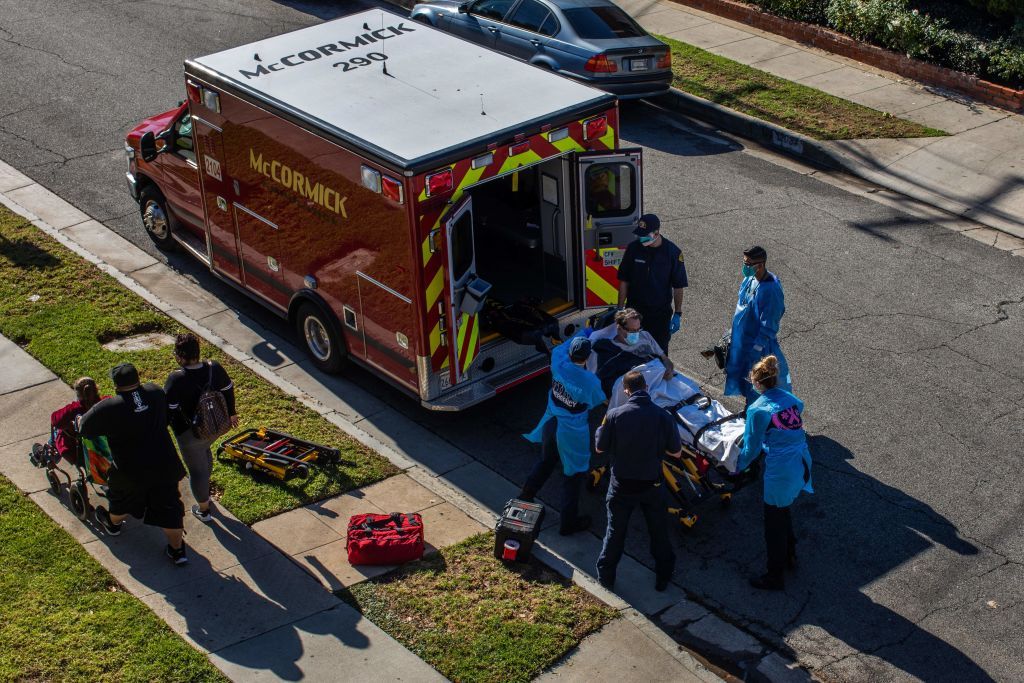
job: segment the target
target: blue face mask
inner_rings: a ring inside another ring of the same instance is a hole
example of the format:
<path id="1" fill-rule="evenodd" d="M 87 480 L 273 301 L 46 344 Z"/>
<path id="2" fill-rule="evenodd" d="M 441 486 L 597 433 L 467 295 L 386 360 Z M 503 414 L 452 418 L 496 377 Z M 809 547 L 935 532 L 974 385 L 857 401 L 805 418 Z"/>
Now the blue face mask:
<path id="1" fill-rule="evenodd" d="M 636 331 L 634 332 L 627 332 L 626 339 L 626 343 L 629 345 L 634 345 L 638 343 L 640 339 L 640 331 Z"/>
<path id="2" fill-rule="evenodd" d="M 655 238 L 649 235 L 641 236 L 637 240 L 641 243 L 639 244 L 645 245 L 649 244 L 654 241 Z"/>
<path id="3" fill-rule="evenodd" d="M 742 267 L 742 275 L 745 277 L 750 277 L 756 275 L 756 268 L 757 267 L 745 264 Z"/>

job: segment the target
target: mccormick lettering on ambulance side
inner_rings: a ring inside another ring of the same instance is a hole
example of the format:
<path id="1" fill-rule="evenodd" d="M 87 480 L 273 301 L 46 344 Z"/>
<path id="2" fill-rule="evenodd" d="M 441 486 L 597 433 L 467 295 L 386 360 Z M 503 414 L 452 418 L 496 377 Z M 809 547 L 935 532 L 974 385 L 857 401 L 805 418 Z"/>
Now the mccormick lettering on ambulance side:
<path id="1" fill-rule="evenodd" d="M 282 70 L 286 67 L 300 66 L 304 63 L 318 60 L 322 57 L 327 57 L 334 53 L 342 53 L 346 51 L 399 36 L 405 33 L 413 32 L 417 29 L 405 26 L 403 21 L 396 26 L 391 26 L 355 36 L 351 41 L 341 41 L 287 55 L 270 64 L 257 64 L 254 71 L 240 69 L 239 73 L 247 79 L 255 78 Z"/>
<path id="2" fill-rule="evenodd" d="M 300 195 L 333 212 L 347 218 L 345 207 L 347 196 L 343 196 L 333 189 L 325 186 L 318 182 L 313 184 L 309 178 L 276 160 L 264 161 L 261 152 L 258 156 L 250 147 L 250 164 L 252 169 L 269 178 Z"/>

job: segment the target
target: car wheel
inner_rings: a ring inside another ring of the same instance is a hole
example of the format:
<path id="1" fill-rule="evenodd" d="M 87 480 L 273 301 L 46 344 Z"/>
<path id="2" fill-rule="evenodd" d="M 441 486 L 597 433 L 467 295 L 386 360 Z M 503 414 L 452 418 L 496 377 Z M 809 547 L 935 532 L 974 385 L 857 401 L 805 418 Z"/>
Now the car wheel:
<path id="1" fill-rule="evenodd" d="M 320 307 L 310 302 L 301 304 L 296 319 L 297 333 L 313 363 L 321 371 L 332 374 L 339 372 L 343 366 L 347 353 L 344 342 L 337 331 L 337 325 L 333 315 L 325 314 Z"/>
<path id="2" fill-rule="evenodd" d="M 167 208 L 165 199 L 157 188 L 150 186 L 143 190 L 140 201 L 140 210 L 143 224 L 149 236 L 159 249 L 166 251 L 174 251 L 177 245 L 171 234 L 171 220 Z"/>

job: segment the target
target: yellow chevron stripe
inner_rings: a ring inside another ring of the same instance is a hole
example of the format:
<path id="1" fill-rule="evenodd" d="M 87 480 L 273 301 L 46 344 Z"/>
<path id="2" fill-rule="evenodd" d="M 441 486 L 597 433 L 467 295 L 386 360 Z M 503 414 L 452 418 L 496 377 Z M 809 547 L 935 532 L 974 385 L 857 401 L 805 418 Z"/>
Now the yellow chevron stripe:
<path id="1" fill-rule="evenodd" d="M 618 299 L 618 290 L 588 266 L 586 269 L 586 275 L 585 277 L 587 289 L 593 292 L 604 302 L 611 305 L 616 303 Z"/>
<path id="2" fill-rule="evenodd" d="M 461 350 L 462 346 L 468 327 L 467 323 L 469 316 L 466 314 L 462 314 L 459 324 L 459 328 L 457 338 L 457 351 Z"/>
<path id="3" fill-rule="evenodd" d="M 463 360 L 462 367 L 463 373 L 467 372 L 475 358 L 478 346 L 479 332 L 479 316 L 473 316 L 471 333 L 469 346 L 467 350 L 466 356 Z"/>
<path id="4" fill-rule="evenodd" d="M 611 125 L 608 125 L 605 135 L 600 138 L 600 140 L 606 147 L 610 149 L 614 149 L 615 145 L 615 136 L 616 132 Z"/>
<path id="5" fill-rule="evenodd" d="M 509 158 L 504 162 L 499 170 L 499 175 L 520 167 L 538 162 L 544 159 L 534 151 L 531 150 Z"/>
<path id="6" fill-rule="evenodd" d="M 433 279 L 427 288 L 426 294 L 427 310 L 432 309 L 436 303 L 443 290 L 445 269 L 441 267 L 435 275 Z"/>
<path id="7" fill-rule="evenodd" d="M 440 320 L 429 333 L 429 342 L 430 354 L 432 357 L 441 345 L 440 340 L 441 335 L 440 326 Z"/>
<path id="8" fill-rule="evenodd" d="M 580 151 L 584 149 L 578 141 L 571 137 L 566 137 L 566 138 L 550 143 L 561 152 Z"/>
<path id="9" fill-rule="evenodd" d="M 424 267 L 428 264 L 433 254 L 430 249 L 430 242 L 431 238 L 429 234 L 423 241 L 421 245 L 422 258 Z"/>

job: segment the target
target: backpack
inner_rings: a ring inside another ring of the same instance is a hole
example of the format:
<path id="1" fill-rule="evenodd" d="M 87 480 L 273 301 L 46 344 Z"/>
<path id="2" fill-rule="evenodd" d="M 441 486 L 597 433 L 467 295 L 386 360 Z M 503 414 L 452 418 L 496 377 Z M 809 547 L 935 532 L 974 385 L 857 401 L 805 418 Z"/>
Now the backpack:
<path id="1" fill-rule="evenodd" d="M 204 441 L 211 441 L 224 434 L 230 429 L 230 419 L 225 398 L 221 392 L 213 388 L 213 368 L 212 361 L 207 361 L 208 371 L 209 371 L 208 382 L 198 399 L 196 410 L 192 422 L 192 433 L 198 439 Z"/>

